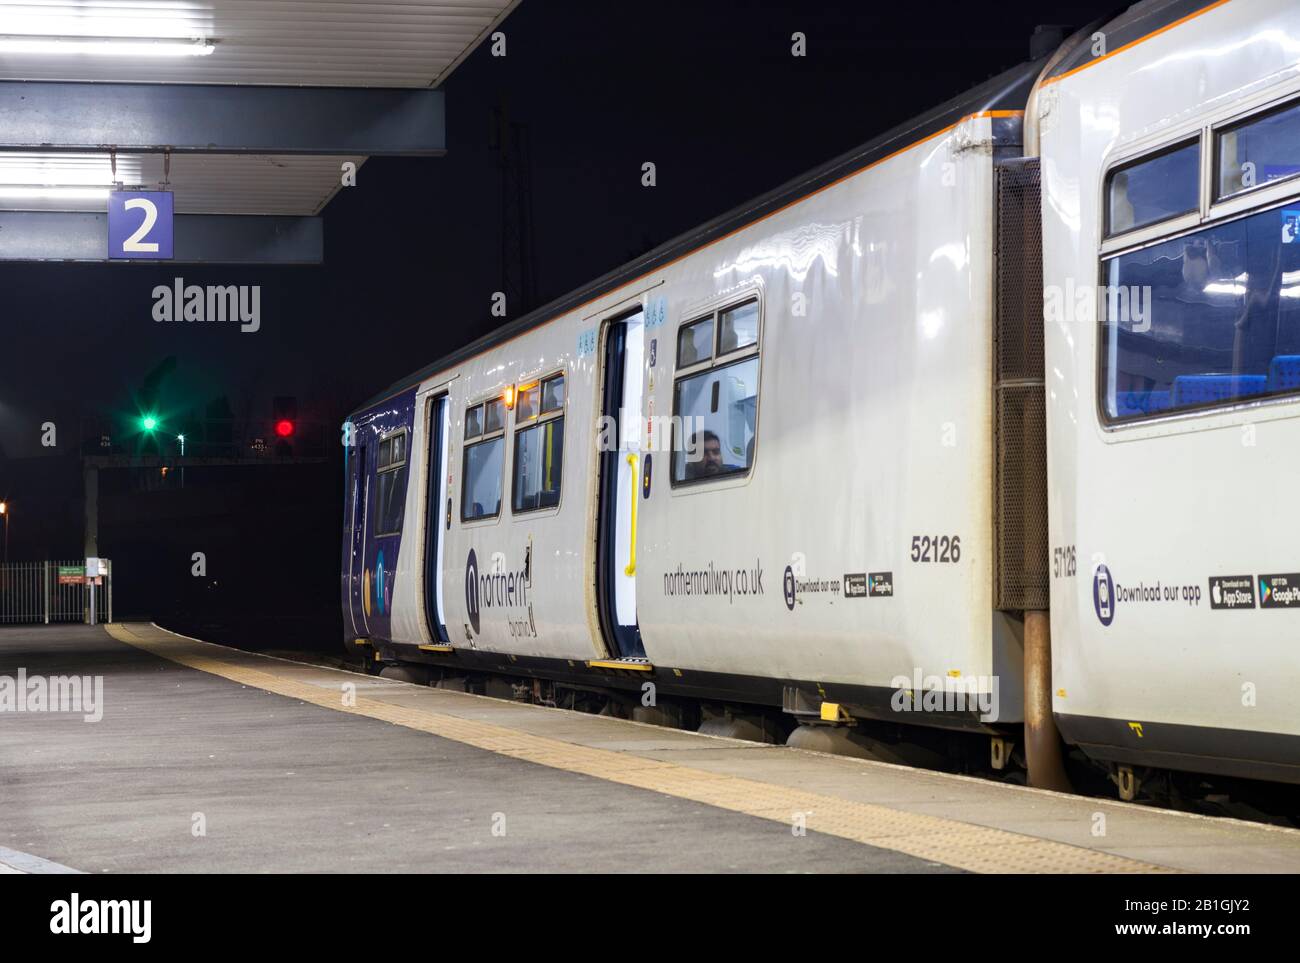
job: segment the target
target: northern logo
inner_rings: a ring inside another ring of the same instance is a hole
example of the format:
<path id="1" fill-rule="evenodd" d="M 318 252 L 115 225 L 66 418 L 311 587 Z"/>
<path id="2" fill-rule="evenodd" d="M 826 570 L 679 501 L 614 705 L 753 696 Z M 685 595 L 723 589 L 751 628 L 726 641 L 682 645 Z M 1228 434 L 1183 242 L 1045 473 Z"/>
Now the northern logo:
<path id="1" fill-rule="evenodd" d="M 466 608 L 470 625 L 474 633 L 480 633 L 480 613 L 479 580 L 476 553 L 472 548 L 468 554 L 465 589 L 466 595 Z"/>
<path id="2" fill-rule="evenodd" d="M 1103 626 L 1108 626 L 1112 623 L 1114 615 L 1115 599 L 1114 583 L 1108 568 L 1104 565 L 1098 565 L 1094 575 L 1093 592 L 1094 607 L 1098 618 Z"/>

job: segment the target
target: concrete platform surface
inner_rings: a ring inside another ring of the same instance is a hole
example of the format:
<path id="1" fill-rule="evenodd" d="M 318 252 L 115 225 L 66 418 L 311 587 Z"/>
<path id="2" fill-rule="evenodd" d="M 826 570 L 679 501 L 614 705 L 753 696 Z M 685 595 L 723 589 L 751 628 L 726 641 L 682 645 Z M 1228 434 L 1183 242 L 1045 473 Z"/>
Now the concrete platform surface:
<path id="1" fill-rule="evenodd" d="M 75 676 L 100 678 L 103 704 L 92 712 L 0 711 L 0 872 L 669 872 L 1300 872 L 1300 832 L 1054 793 L 878 763 L 744 742 L 423 687 L 262 656 L 176 636 L 150 625 L 0 628 L 0 710 L 6 683 Z"/>

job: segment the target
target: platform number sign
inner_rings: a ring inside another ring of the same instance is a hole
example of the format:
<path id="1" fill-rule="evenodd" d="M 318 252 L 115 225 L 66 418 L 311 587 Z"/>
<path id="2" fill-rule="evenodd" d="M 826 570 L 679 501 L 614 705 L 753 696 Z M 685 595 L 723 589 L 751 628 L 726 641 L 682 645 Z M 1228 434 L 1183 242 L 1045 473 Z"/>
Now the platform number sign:
<path id="1" fill-rule="evenodd" d="M 108 204 L 108 230 L 109 236 L 108 255 L 110 259 L 137 259 L 168 260 L 173 258 L 173 235 L 174 195 L 170 192 L 144 192 L 116 191 L 110 193 Z"/>

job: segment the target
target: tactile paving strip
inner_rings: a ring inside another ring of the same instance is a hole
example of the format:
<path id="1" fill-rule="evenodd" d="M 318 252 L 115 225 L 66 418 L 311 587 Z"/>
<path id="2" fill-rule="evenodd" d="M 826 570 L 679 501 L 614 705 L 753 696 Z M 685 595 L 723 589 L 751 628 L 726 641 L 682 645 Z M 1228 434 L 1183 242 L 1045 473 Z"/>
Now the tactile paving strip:
<path id="1" fill-rule="evenodd" d="M 159 632 L 161 638 L 145 638 L 118 624 L 104 627 L 115 639 L 176 663 L 249 686 L 330 709 L 384 721 L 520 760 L 652 791 L 791 826 L 801 817 L 806 829 L 978 873 L 1168 873 L 1171 869 L 1099 851 L 993 828 L 829 796 L 609 750 L 583 746 L 428 709 L 407 707 L 359 694 L 345 701 L 341 687 L 339 692 L 286 677 L 301 670 L 301 666 Z M 265 667 L 256 669 L 240 663 L 255 660 Z"/>

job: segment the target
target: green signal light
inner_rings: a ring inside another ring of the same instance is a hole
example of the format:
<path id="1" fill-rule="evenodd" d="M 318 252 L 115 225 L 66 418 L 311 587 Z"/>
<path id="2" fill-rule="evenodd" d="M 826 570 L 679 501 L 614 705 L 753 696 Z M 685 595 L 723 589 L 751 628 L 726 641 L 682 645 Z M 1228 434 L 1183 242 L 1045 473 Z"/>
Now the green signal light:
<path id="1" fill-rule="evenodd" d="M 141 424 L 145 431 L 152 431 L 156 428 L 158 423 L 156 418 L 152 416 L 145 416 L 142 420 Z"/>

